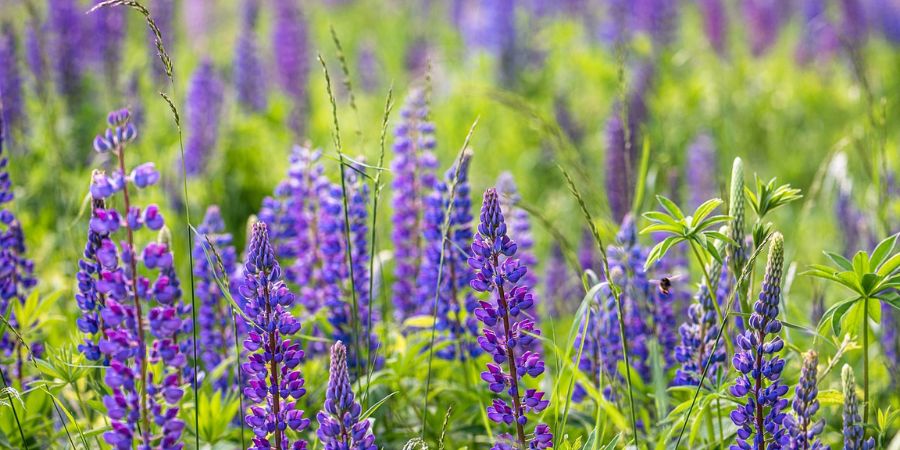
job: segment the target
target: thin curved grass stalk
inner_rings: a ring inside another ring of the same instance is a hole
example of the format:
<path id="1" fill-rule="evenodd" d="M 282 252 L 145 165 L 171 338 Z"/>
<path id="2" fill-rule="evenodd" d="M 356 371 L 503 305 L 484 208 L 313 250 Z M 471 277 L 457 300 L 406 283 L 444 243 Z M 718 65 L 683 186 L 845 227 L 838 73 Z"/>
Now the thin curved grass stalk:
<path id="1" fill-rule="evenodd" d="M 713 354 L 710 354 L 707 359 L 706 364 L 703 365 L 703 370 L 689 408 L 683 422 L 675 448 L 677 449 L 682 439 L 697 399 L 702 388 L 711 363 Z M 736 286 L 747 281 L 747 277 L 750 272 L 747 269 L 754 264 L 756 259 L 771 237 L 771 232 L 762 241 L 745 263 L 741 271 L 737 281 Z M 733 289 L 728 301 L 728 306 L 725 311 L 714 342 L 713 349 L 718 346 L 724 332 L 725 326 L 734 306 L 735 295 L 738 289 Z"/>
<path id="2" fill-rule="evenodd" d="M 329 25 L 332 40 L 336 48 L 336 55 L 340 63 L 340 66 L 344 77 L 342 83 L 347 91 L 349 98 L 349 104 L 355 115 L 357 122 L 357 126 L 356 133 L 362 145 L 363 135 L 361 127 L 359 114 L 353 89 L 349 68 L 343 48 L 333 25 Z"/>
<path id="3" fill-rule="evenodd" d="M 0 368 L 0 380 L 3 384 L 3 389 L 6 393 L 10 408 L 12 411 L 13 416 L 25 449 L 26 450 L 28 449 L 26 438 L 15 407 L 10 389 L 11 389 L 6 382 L 6 375 L 3 370 L 1 365 Z"/>
<path id="4" fill-rule="evenodd" d="M 445 414 L 444 420 L 442 425 L 441 434 L 438 443 L 438 450 L 444 450 L 445 446 L 444 443 L 449 426 L 449 421 L 451 414 L 453 410 L 453 405 L 451 404 L 448 408 Z"/>
<path id="5" fill-rule="evenodd" d="M 584 217 L 599 248 L 604 276 L 616 303 L 618 314 L 619 329 L 622 346 L 626 372 L 626 381 L 628 393 L 633 438 L 636 446 L 640 448 L 639 438 L 637 432 L 637 424 L 631 375 L 631 369 L 629 353 L 627 346 L 627 339 L 624 327 L 624 312 L 620 296 L 621 290 L 610 277 L 608 260 L 605 246 L 585 202 L 569 174 L 562 166 L 557 165 L 565 178 L 570 192 L 575 196 Z"/>
<path id="6" fill-rule="evenodd" d="M 480 119 L 476 118 L 470 128 L 455 162 L 455 170 L 449 192 L 448 205 L 444 215 L 444 221 L 441 228 L 442 242 L 437 272 L 435 292 L 433 301 L 432 316 L 436 321 L 441 282 L 442 283 L 443 268 L 445 257 L 445 246 L 443 242 L 449 241 L 450 223 L 452 208 L 455 201 L 458 182 L 463 160 L 466 156 L 467 152 L 471 151 L 469 147 L 470 140 Z M 434 351 L 434 345 L 436 337 L 436 327 L 432 325 L 428 358 L 428 365 L 425 389 L 424 407 L 422 413 L 422 426 L 421 437 L 424 441 L 427 431 L 427 417 Z"/>
<path id="7" fill-rule="evenodd" d="M 378 213 L 378 203 L 382 188 L 381 180 L 382 170 L 376 172 L 373 182 L 373 200 L 372 223 L 370 230 L 370 247 L 369 270 L 368 297 L 370 300 L 375 298 L 374 293 L 374 270 L 375 266 L 374 262 L 376 253 L 376 229 Z M 380 136 L 380 150 L 378 162 L 378 167 L 382 167 L 384 161 L 386 136 L 389 118 L 393 107 L 392 99 L 393 93 L 393 85 L 388 90 L 387 98 L 385 103 Z M 374 364 L 376 360 L 371 347 L 371 340 L 367 338 L 367 359 L 368 357 L 365 397 L 363 402 L 364 407 L 368 407 L 369 397 L 370 399 L 369 391 L 371 383 L 371 375 L 374 368 Z M 372 330 L 372 314 L 370 313 L 367 319 L 367 330 Z"/>
<path id="8" fill-rule="evenodd" d="M 332 115 L 334 128 L 332 136 L 339 163 L 344 223 L 343 226 L 344 238 L 346 242 L 345 254 L 349 272 L 349 285 L 351 293 L 351 310 L 354 339 L 355 357 L 356 382 L 361 383 L 359 354 L 360 342 L 359 307 L 355 283 L 354 270 L 352 260 L 352 247 L 350 231 L 349 209 L 345 174 L 345 162 L 341 142 L 336 100 L 333 94 L 330 75 L 322 55 L 318 53 L 317 57 L 322 67 L 326 83 L 326 88 L 332 108 Z"/>
<path id="9" fill-rule="evenodd" d="M 158 56 L 164 67 L 172 93 L 172 97 L 176 97 L 176 88 L 172 61 L 165 49 L 163 43 L 162 34 L 152 17 L 149 10 L 136 0 L 107 0 L 94 6 L 89 12 L 91 13 L 101 8 L 116 6 L 125 6 L 135 10 L 144 16 L 146 23 L 153 34 Z M 186 225 L 185 232 L 188 238 L 188 249 L 193 247 L 192 225 L 190 220 L 189 199 L 187 184 L 187 176 L 183 135 L 179 114 L 175 105 L 171 98 L 161 91 L 159 94 L 170 107 L 176 127 L 179 142 L 184 202 L 184 209 Z M 193 363 L 192 378 L 195 398 L 198 385 L 197 372 L 198 351 L 197 347 L 198 337 L 197 326 L 193 325 L 192 330 Z M 194 290 L 193 257 L 192 253 L 188 251 L 190 282 L 192 323 L 196 324 L 196 298 Z M 199 430 L 199 402 L 195 402 L 194 424 L 195 430 Z M 199 431 L 195 435 L 195 444 L 199 449 Z"/>

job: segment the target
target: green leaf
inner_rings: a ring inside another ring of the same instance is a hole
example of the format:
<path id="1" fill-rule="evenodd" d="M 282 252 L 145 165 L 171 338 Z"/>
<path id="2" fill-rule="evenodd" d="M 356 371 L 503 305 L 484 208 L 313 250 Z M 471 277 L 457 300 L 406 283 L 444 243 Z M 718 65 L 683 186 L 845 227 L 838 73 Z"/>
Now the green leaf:
<path id="1" fill-rule="evenodd" d="M 656 197 L 658 201 L 667 212 L 674 217 L 680 220 L 686 219 L 682 211 L 676 204 L 666 197 L 661 195 L 657 195 Z"/>
<path id="2" fill-rule="evenodd" d="M 880 242 L 876 247 L 871 256 L 871 265 L 877 268 L 889 257 L 892 252 L 898 238 L 898 234 L 895 234 L 887 238 Z"/>
<path id="3" fill-rule="evenodd" d="M 693 215 L 695 221 L 701 222 L 718 207 L 724 202 L 720 198 L 715 198 L 706 201 L 698 207 L 695 211 Z"/>
<path id="4" fill-rule="evenodd" d="M 842 301 L 834 305 L 825 312 L 820 321 L 819 328 L 830 320 L 832 327 L 832 331 L 835 336 L 840 336 L 841 325 L 840 324 L 844 315 L 849 308 L 862 298 L 854 298 Z"/>
<path id="5" fill-rule="evenodd" d="M 656 222 L 663 223 L 675 226 L 680 226 L 679 222 L 668 215 L 659 211 L 651 211 L 643 213 L 643 216 L 649 220 Z"/>
<path id="6" fill-rule="evenodd" d="M 820 403 L 824 406 L 839 406 L 843 405 L 843 394 L 839 391 L 831 389 L 829 390 L 825 390 L 819 391 L 818 395 L 818 399 Z"/>
<path id="7" fill-rule="evenodd" d="M 389 399 L 395 395 L 399 393 L 399 391 L 394 391 L 375 403 L 369 408 L 360 416 L 362 421 L 368 418 L 375 412 Z"/>
<path id="8" fill-rule="evenodd" d="M 837 266 L 841 269 L 847 271 L 853 270 L 852 263 L 848 259 L 841 255 L 833 252 L 825 251 L 824 254 Z"/>
<path id="9" fill-rule="evenodd" d="M 900 265 L 900 252 L 891 257 L 879 267 L 876 269 L 876 274 L 883 277 L 887 276 L 895 271 Z"/>
<path id="10" fill-rule="evenodd" d="M 865 274 L 869 272 L 869 258 L 867 253 L 863 251 L 858 251 L 854 256 L 852 260 L 853 271 L 855 272 L 857 276 L 861 278 Z"/>
<path id="11" fill-rule="evenodd" d="M 434 326 L 435 320 L 433 316 L 425 315 L 418 315 L 407 318 L 403 323 L 403 328 L 417 328 L 430 329 Z"/>

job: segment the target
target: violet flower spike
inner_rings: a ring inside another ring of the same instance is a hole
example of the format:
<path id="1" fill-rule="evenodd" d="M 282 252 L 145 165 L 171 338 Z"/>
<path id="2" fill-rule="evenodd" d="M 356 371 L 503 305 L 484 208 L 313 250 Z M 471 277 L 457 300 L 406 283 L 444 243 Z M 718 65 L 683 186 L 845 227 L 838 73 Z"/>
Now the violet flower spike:
<path id="1" fill-rule="evenodd" d="M 331 348 L 331 363 L 324 407 L 317 415 L 319 426 L 317 433 L 318 438 L 324 445 L 324 450 L 377 450 L 375 443 L 375 438 L 371 431 L 371 422 L 368 418 L 361 420 L 362 407 L 355 399 L 350 380 L 347 364 L 347 350 L 341 341 L 337 341 Z"/>
<path id="2" fill-rule="evenodd" d="M 823 445 L 817 437 L 824 429 L 825 425 L 824 418 L 813 423 L 813 417 L 819 409 L 817 381 L 817 368 L 818 360 L 817 353 L 811 350 L 803 355 L 803 363 L 800 378 L 795 389 L 795 396 L 792 404 L 793 414 L 785 416 L 783 423 L 787 431 L 789 441 L 785 448 L 792 450 L 830 450 L 829 446 Z"/>
<path id="3" fill-rule="evenodd" d="M 537 424 L 532 440 L 527 443 L 524 428 L 528 421 L 527 412 L 541 413 L 550 403 L 543 398 L 545 393 L 535 389 L 520 389 L 527 375 L 536 379 L 544 370 L 544 364 L 537 353 L 522 350 L 530 345 L 541 332 L 527 315 L 534 305 L 534 298 L 528 287 L 519 283 L 528 271 L 515 257 L 517 246 L 507 235 L 507 226 L 504 220 L 496 190 L 490 187 L 485 193 L 480 215 L 480 224 L 471 246 L 472 255 L 468 262 L 475 271 L 475 277 L 470 284 L 475 291 L 488 293 L 491 301 L 480 301 L 480 306 L 475 311 L 475 316 L 486 325 L 478 341 L 483 350 L 493 356 L 493 361 L 481 375 L 488 384 L 492 392 L 499 393 L 505 391 L 512 401 L 512 405 L 500 398 L 495 398 L 492 405 L 487 408 L 488 417 L 491 421 L 515 426 L 517 445 L 521 448 L 552 448 L 552 435 L 545 424 Z M 493 448 L 502 449 L 505 445 L 500 438 Z"/>
<path id="4" fill-rule="evenodd" d="M 874 438 L 865 439 L 865 428 L 859 413 L 859 401 L 856 390 L 856 385 L 854 373 L 852 367 L 845 364 L 842 369 L 842 382 L 844 401 L 842 416 L 843 422 L 843 450 L 872 450 L 876 447 Z"/>
<path id="5" fill-rule="evenodd" d="M 733 396 L 747 398 L 747 403 L 738 406 L 730 415 L 734 424 L 738 427 L 736 445 L 731 446 L 732 450 L 751 448 L 755 450 L 764 450 L 768 441 L 782 445 L 787 433 L 782 425 L 788 401 L 783 397 L 789 389 L 779 379 L 785 363 L 778 355 L 784 347 L 784 342 L 779 335 L 783 325 L 778 319 L 779 306 L 781 302 L 781 288 L 784 257 L 784 243 L 782 235 L 776 232 L 772 237 L 766 269 L 758 299 L 755 303 L 745 331 L 737 336 L 735 353 L 731 363 L 739 373 L 736 383 L 729 389 Z"/>
<path id="6" fill-rule="evenodd" d="M 295 335 L 302 326 L 289 312 L 295 298 L 282 281 L 282 272 L 269 239 L 267 225 L 261 221 L 253 224 L 253 232 L 244 269 L 244 279 L 239 290 L 246 303 L 246 312 L 253 322 L 244 345 L 249 355 L 241 368 L 247 376 L 247 384 L 244 389 L 244 394 L 252 403 L 246 411 L 245 421 L 255 433 L 251 449 L 306 450 L 307 444 L 304 439 L 291 440 L 286 434 L 287 429 L 300 433 L 307 428 L 310 421 L 303 417 L 303 411 L 296 408 L 296 403 L 306 392 L 304 379 L 298 366 L 305 355 L 299 344 L 285 338 Z"/>
<path id="7" fill-rule="evenodd" d="M 186 114 L 187 131 L 188 136 L 185 148 L 185 162 L 187 175 L 197 175 L 203 172 L 215 148 L 219 132 L 219 124 L 222 107 L 223 87 L 210 60 L 205 60 L 192 75 L 187 95 Z"/>

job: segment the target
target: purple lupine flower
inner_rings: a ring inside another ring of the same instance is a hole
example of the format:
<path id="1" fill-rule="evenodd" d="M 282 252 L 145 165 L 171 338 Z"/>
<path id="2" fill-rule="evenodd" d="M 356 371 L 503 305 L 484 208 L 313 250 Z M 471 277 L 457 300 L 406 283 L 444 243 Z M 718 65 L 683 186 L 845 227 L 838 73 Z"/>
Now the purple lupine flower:
<path id="1" fill-rule="evenodd" d="M 207 210 L 203 221 L 197 229 L 201 236 L 196 240 L 193 251 L 195 265 L 193 271 L 196 278 L 195 290 L 200 303 L 198 318 L 199 343 L 204 372 L 210 374 L 224 359 L 229 354 L 234 342 L 233 328 L 229 325 L 232 319 L 231 308 L 215 279 L 234 273 L 237 257 L 231 234 L 225 233 L 225 225 L 218 206 L 210 206 Z M 219 380 L 212 380 L 216 387 L 222 389 L 227 387 L 227 377 Z M 245 328 L 243 320 L 236 315 L 234 319 L 239 328 Z M 212 243 L 219 258 L 211 257 L 212 249 L 206 239 Z"/>
<path id="2" fill-rule="evenodd" d="M 50 32 L 49 61 L 53 62 L 54 77 L 58 92 L 68 99 L 77 99 L 80 94 L 80 88 L 82 73 L 82 68 L 81 64 L 84 59 L 82 51 L 84 47 L 81 21 L 84 16 L 79 9 L 78 2 L 74 0 L 50 0 L 48 7 L 48 23 Z"/>
<path id="3" fill-rule="evenodd" d="M 370 41 L 366 40 L 361 43 L 357 56 L 357 64 L 360 80 L 360 85 L 363 91 L 369 93 L 374 92 L 380 84 L 381 80 L 381 67 L 376 50 L 375 45 Z"/>
<path id="4" fill-rule="evenodd" d="M 722 0 L 699 0 L 699 6 L 703 16 L 704 30 L 707 38 L 711 46 L 719 56 L 724 56 L 727 51 L 728 25 L 728 15 L 725 5 Z"/>
<path id="5" fill-rule="evenodd" d="M 496 186 L 504 216 L 508 218 L 508 233 L 515 241 L 519 247 L 517 252 L 520 263 L 528 267 L 536 267 L 538 262 L 533 250 L 534 242 L 531 231 L 530 217 L 526 211 L 516 205 L 522 200 L 511 172 L 501 172 L 496 181 Z M 537 276 L 532 272 L 527 272 L 524 279 L 525 284 L 533 289 L 537 286 L 538 282 Z"/>
<path id="6" fill-rule="evenodd" d="M 275 22 L 273 26 L 272 45 L 275 60 L 276 78 L 282 90 L 287 93 L 293 103 L 293 110 L 290 120 L 290 125 L 298 135 L 302 135 L 306 129 L 304 124 L 308 100 L 307 87 L 310 63 L 308 28 L 308 23 L 296 0 L 275 0 L 273 4 Z"/>
<path id="7" fill-rule="evenodd" d="M 778 318 L 779 306 L 781 302 L 781 292 L 784 246 L 783 237 L 777 231 L 773 236 L 760 293 L 748 322 L 748 328 L 737 336 L 735 353 L 731 363 L 739 373 L 736 383 L 729 390 L 737 398 L 747 397 L 746 404 L 740 404 L 730 415 L 732 421 L 738 427 L 737 444 L 730 447 L 735 450 L 750 448 L 757 450 L 772 449 L 772 445 L 765 446 L 767 442 L 776 443 L 774 448 L 778 449 L 786 433 L 782 425 L 788 401 L 784 397 L 788 390 L 787 386 L 781 383 L 780 378 L 785 362 L 778 355 L 785 345 L 779 334 L 783 326 Z"/>
<path id="8" fill-rule="evenodd" d="M 721 342 L 716 348 L 715 343 L 720 319 L 717 314 L 710 288 L 702 278 L 695 302 L 687 308 L 687 319 L 679 328 L 681 343 L 675 350 L 675 359 L 683 365 L 677 370 L 673 384 L 677 386 L 689 385 L 694 386 L 698 385 L 705 366 L 708 365 L 706 380 L 718 380 L 725 368 L 720 364 L 725 361 L 726 355 Z M 728 295 L 731 278 L 726 264 L 714 260 L 708 268 L 716 301 L 721 305 Z"/>
<path id="9" fill-rule="evenodd" d="M 163 46 L 171 53 L 173 47 L 175 32 L 175 0 L 153 0 L 151 10 L 153 19 L 161 33 Z M 155 37 L 150 30 L 148 39 L 150 54 L 150 59 L 156 81 L 161 82 L 166 80 L 166 72 L 164 67 L 157 54 L 158 51 L 154 42 Z"/>
<path id="10" fill-rule="evenodd" d="M 554 243 L 551 249 L 544 276 L 544 298 L 548 300 L 547 311 L 550 316 L 557 317 L 574 313 L 584 294 L 581 282 L 576 272 L 571 271 L 564 259 L 561 247 L 558 243 Z"/>
<path id="11" fill-rule="evenodd" d="M 627 0 L 606 0 L 603 6 L 604 10 L 600 16 L 604 19 L 599 26 L 598 33 L 600 39 L 605 43 L 614 45 L 629 40 L 633 31 L 634 23 L 636 20 L 634 12 L 634 2 Z"/>
<path id="12" fill-rule="evenodd" d="M 470 189 L 468 178 L 471 157 L 471 153 L 465 152 L 458 169 L 455 164 L 448 169 L 443 180 L 436 183 L 435 189 L 425 200 L 423 237 L 425 241 L 424 256 L 417 280 L 417 303 L 421 305 L 420 314 L 429 316 L 436 313 L 435 326 L 441 333 L 440 339 L 456 344 L 446 346 L 437 352 L 438 356 L 445 359 L 464 359 L 480 355 L 480 347 L 474 343 L 479 333 L 478 323 L 473 315 L 477 302 L 469 286 L 475 272 L 468 266 L 469 253 L 465 250 L 473 237 Z M 446 215 L 450 202 L 451 188 L 455 182 L 454 196 L 449 219 Z M 445 221 L 449 227 L 444 235 Z M 463 310 L 469 312 L 464 316 L 460 315 Z M 441 285 L 437 285 L 440 273 Z"/>
<path id="13" fill-rule="evenodd" d="M 434 124 L 428 120 L 428 113 L 424 91 L 418 89 L 411 92 L 401 112 L 401 122 L 395 127 L 394 156 L 391 166 L 394 174 L 392 199 L 394 228 L 391 235 L 395 250 L 395 281 L 392 290 L 396 317 L 401 321 L 416 313 L 419 305 L 415 303 L 415 283 L 418 278 L 420 261 L 423 255 L 422 244 L 424 201 L 433 190 L 436 183 L 435 171 L 437 164 L 433 151 L 435 146 L 434 133 Z"/>
<path id="14" fill-rule="evenodd" d="M 498 394 L 505 390 L 511 398 L 512 405 L 500 398 L 494 398 L 492 405 L 487 408 L 487 416 L 492 422 L 514 425 L 516 432 L 516 441 L 520 448 L 552 448 L 552 434 L 545 424 L 536 425 L 533 439 L 527 445 L 524 428 L 527 423 L 527 412 L 540 413 L 550 404 L 544 397 L 545 393 L 536 389 L 519 390 L 526 376 L 535 378 L 544 372 L 544 363 L 538 353 L 523 349 L 529 346 L 540 332 L 533 320 L 527 317 L 534 304 L 534 298 L 528 287 L 520 283 L 528 270 L 515 256 L 518 245 L 507 236 L 507 226 L 504 220 L 496 190 L 491 188 L 485 191 L 478 230 L 471 245 L 472 256 L 467 260 L 476 273 L 470 284 L 475 291 L 489 293 L 489 301 L 481 300 L 474 314 L 485 326 L 477 341 L 484 351 L 490 354 L 493 360 L 481 376 L 488 384 L 491 391 Z M 494 448 L 502 450 L 504 444 L 498 442 Z"/>
<path id="15" fill-rule="evenodd" d="M 299 433 L 307 428 L 310 421 L 303 417 L 303 411 L 296 408 L 296 403 L 306 392 L 304 379 L 298 366 L 305 355 L 299 344 L 288 339 L 300 330 L 301 324 L 289 312 L 295 298 L 282 281 L 282 271 L 269 240 L 266 223 L 258 222 L 253 225 L 253 232 L 244 269 L 244 279 L 239 291 L 246 303 L 246 312 L 253 322 L 244 346 L 249 355 L 241 368 L 249 378 L 243 394 L 254 403 L 247 408 L 245 421 L 255 432 L 252 449 L 267 449 L 272 447 L 271 438 L 276 448 L 302 450 L 307 448 L 307 442 L 300 438 L 292 442 L 285 432 L 289 429 Z"/>
<path id="16" fill-rule="evenodd" d="M 622 105 L 617 103 L 606 124 L 605 132 L 606 146 L 605 161 L 606 175 L 605 182 L 608 200 L 614 221 L 621 222 L 631 207 L 635 180 L 642 139 L 639 130 L 647 118 L 646 96 L 652 82 L 654 70 L 652 66 L 644 65 L 637 69 L 628 97 L 627 115 L 620 110 Z M 627 131 L 624 121 L 627 116 Z"/>
<path id="17" fill-rule="evenodd" d="M 747 24 L 749 35 L 751 52 L 755 56 L 759 57 L 768 52 L 777 41 L 782 25 L 782 12 L 780 9 L 779 0 L 743 0 L 741 5 L 744 19 Z"/>
<path id="18" fill-rule="evenodd" d="M 257 0 L 246 0 L 242 3 L 241 12 L 241 26 L 235 50 L 234 79 L 238 103 L 249 111 L 258 112 L 266 109 L 267 95 L 265 81 L 262 64 L 260 60 L 255 28 L 257 20 L 259 4 Z"/>
<path id="19" fill-rule="evenodd" d="M 656 45 L 666 45 L 671 43 L 674 39 L 675 30 L 678 19 L 678 2 L 674 0 L 638 0 L 634 2 L 634 12 L 637 28 L 648 34 Z"/>
<path id="20" fill-rule="evenodd" d="M 317 433 L 318 438 L 324 445 L 324 450 L 378 450 L 374 442 L 375 438 L 371 431 L 371 421 L 367 419 L 360 420 L 362 409 L 360 405 L 355 399 L 350 380 L 347 363 L 347 353 L 346 348 L 341 341 L 337 341 L 331 348 L 331 363 L 324 407 L 317 415 L 319 426 Z"/>
<path id="21" fill-rule="evenodd" d="M 693 210 L 707 200 L 716 196 L 718 192 L 716 178 L 718 167 L 715 144 L 708 134 L 703 133 L 696 136 L 687 149 L 687 158 L 685 166 L 685 178 L 687 182 L 689 201 L 688 208 Z"/>
<path id="22" fill-rule="evenodd" d="M 95 54 L 95 60 L 101 65 L 103 74 L 111 87 L 117 86 L 125 27 L 125 17 L 126 9 L 118 7 L 105 7 L 97 10 L 92 13 L 94 23 L 92 25 L 90 37 Z M 96 4 L 101 3 L 102 0 L 94 0 Z"/>
<path id="23" fill-rule="evenodd" d="M 900 42 L 900 4 L 892 0 L 871 0 L 873 18 L 874 18 L 883 35 L 893 44 Z"/>
<path id="24" fill-rule="evenodd" d="M 222 104 L 223 87 L 210 60 L 205 60 L 192 75 L 187 93 L 186 116 L 188 135 L 185 151 L 185 162 L 187 175 L 197 175 L 203 172 L 211 155 L 215 148 L 219 132 L 219 126 Z"/>
<path id="25" fill-rule="evenodd" d="M 95 206 L 100 206 L 99 200 L 112 196 L 121 191 L 125 200 L 122 211 L 96 207 L 93 212 L 90 227 L 96 235 L 90 236 L 85 261 L 93 259 L 99 269 L 95 285 L 96 291 L 104 302 L 99 311 L 102 337 L 96 347 L 108 363 L 104 380 L 111 390 L 103 399 L 112 428 L 103 435 L 106 442 L 117 449 L 131 449 L 136 435 L 141 434 L 141 446 L 149 446 L 152 440 L 167 448 L 179 448 L 184 423 L 178 419 L 179 405 L 183 392 L 180 386 L 182 374 L 190 374 L 184 350 L 192 345 L 189 335 L 192 329 L 189 306 L 182 302 L 180 284 L 176 275 L 169 243 L 169 233 L 156 206 L 150 205 L 143 209 L 129 203 L 128 187 L 143 189 L 159 180 L 151 163 L 140 165 L 127 175 L 123 171 L 125 146 L 138 136 L 126 109 L 109 113 L 107 131 L 94 139 L 94 148 L 98 153 L 114 152 L 120 166 L 111 176 L 96 170 L 92 178 L 91 192 L 95 199 Z M 133 234 L 146 226 L 149 230 L 159 230 L 159 239 L 139 251 L 133 244 Z M 113 240 L 113 233 L 124 228 L 128 239 L 117 245 Z M 148 350 L 146 330 L 150 332 L 152 343 Z M 153 281 L 146 274 L 156 272 Z M 142 311 L 142 305 L 149 307 L 149 311 Z M 144 269 L 144 275 L 138 272 L 139 267 Z M 83 349 L 94 351 L 89 345 Z"/>
<path id="26" fill-rule="evenodd" d="M 26 252 L 24 234 L 21 225 L 11 210 L 7 209 L 6 205 L 14 199 L 11 179 L 7 168 L 9 161 L 4 152 L 5 139 L 4 128 L 4 105 L 0 102 L 0 316 L 9 317 L 9 324 L 14 327 L 18 326 L 15 317 L 11 314 L 12 302 L 24 303 L 30 290 L 36 285 L 36 280 L 33 275 L 33 262 L 25 256 Z M 21 342 L 6 331 L 0 338 L 0 352 L 6 356 L 16 353 L 16 371 L 21 380 L 23 360 L 23 352 L 17 351 Z"/>
<path id="27" fill-rule="evenodd" d="M 857 48 L 864 43 L 868 30 L 868 20 L 866 16 L 865 6 L 861 0 L 840 0 L 842 24 L 840 25 L 842 37 L 848 44 Z"/>
<path id="28" fill-rule="evenodd" d="M 0 28 L 0 103 L 3 107 L 4 125 L 10 129 L 20 128 L 22 118 L 23 107 L 21 75 L 19 69 L 18 44 L 12 25 L 4 22 Z"/>
<path id="29" fill-rule="evenodd" d="M 468 0 L 465 8 L 461 10 L 461 31 L 467 46 L 471 49 L 482 49 L 500 58 L 512 51 L 516 41 L 515 18 L 516 3 L 512 0 Z"/>
<path id="30" fill-rule="evenodd" d="M 76 322 L 78 329 L 86 335 L 82 344 L 77 347 L 89 361 L 100 361 L 101 357 L 100 349 L 97 344 L 101 330 L 100 312 L 105 308 L 105 296 L 99 292 L 97 285 L 100 280 L 103 267 L 98 252 L 111 232 L 117 231 L 121 222 L 117 212 L 113 209 L 107 210 L 103 199 L 92 199 L 92 216 L 89 226 L 85 247 L 79 264 L 79 270 L 77 275 L 78 287 L 78 292 L 75 296 L 76 302 L 83 315 Z"/>
<path id="31" fill-rule="evenodd" d="M 810 351 L 804 354 L 800 378 L 795 389 L 795 395 L 792 405 L 794 414 L 785 416 L 783 424 L 786 429 L 789 440 L 785 448 L 791 450 L 829 450 L 829 446 L 823 445 L 817 437 L 824 429 L 825 423 L 823 419 L 813 423 L 813 417 L 819 409 L 817 381 L 817 369 L 818 359 L 816 351 Z"/>
<path id="32" fill-rule="evenodd" d="M 874 438 L 865 439 L 865 428 L 859 413 L 858 400 L 854 373 L 851 366 L 844 364 L 842 371 L 842 382 L 844 401 L 842 414 L 843 426 L 842 430 L 843 434 L 843 450 L 871 450 L 875 448 L 875 442 Z"/>
<path id="33" fill-rule="evenodd" d="M 42 39 L 45 34 L 46 27 L 43 26 L 35 20 L 31 20 L 26 24 L 25 37 L 25 61 L 35 81 L 35 90 L 42 95 L 45 91 L 46 77 L 44 50 L 46 46 Z"/>
<path id="34" fill-rule="evenodd" d="M 795 53 L 797 61 L 801 64 L 807 64 L 816 60 L 821 61 L 826 60 L 837 51 L 839 43 L 839 38 L 827 15 L 826 1 L 822 0 L 804 0 L 801 9 L 801 16 L 803 23 L 802 34 Z"/>

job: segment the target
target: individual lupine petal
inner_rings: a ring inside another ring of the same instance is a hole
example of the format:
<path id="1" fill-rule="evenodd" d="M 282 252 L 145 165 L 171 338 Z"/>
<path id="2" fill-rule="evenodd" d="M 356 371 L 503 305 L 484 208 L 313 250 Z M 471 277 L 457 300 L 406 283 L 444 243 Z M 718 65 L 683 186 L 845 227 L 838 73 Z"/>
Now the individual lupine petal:
<path id="1" fill-rule="evenodd" d="M 155 168 L 155 163 L 149 162 L 137 166 L 131 173 L 131 179 L 138 188 L 145 188 L 154 184 L 159 180 L 159 173 Z"/>

